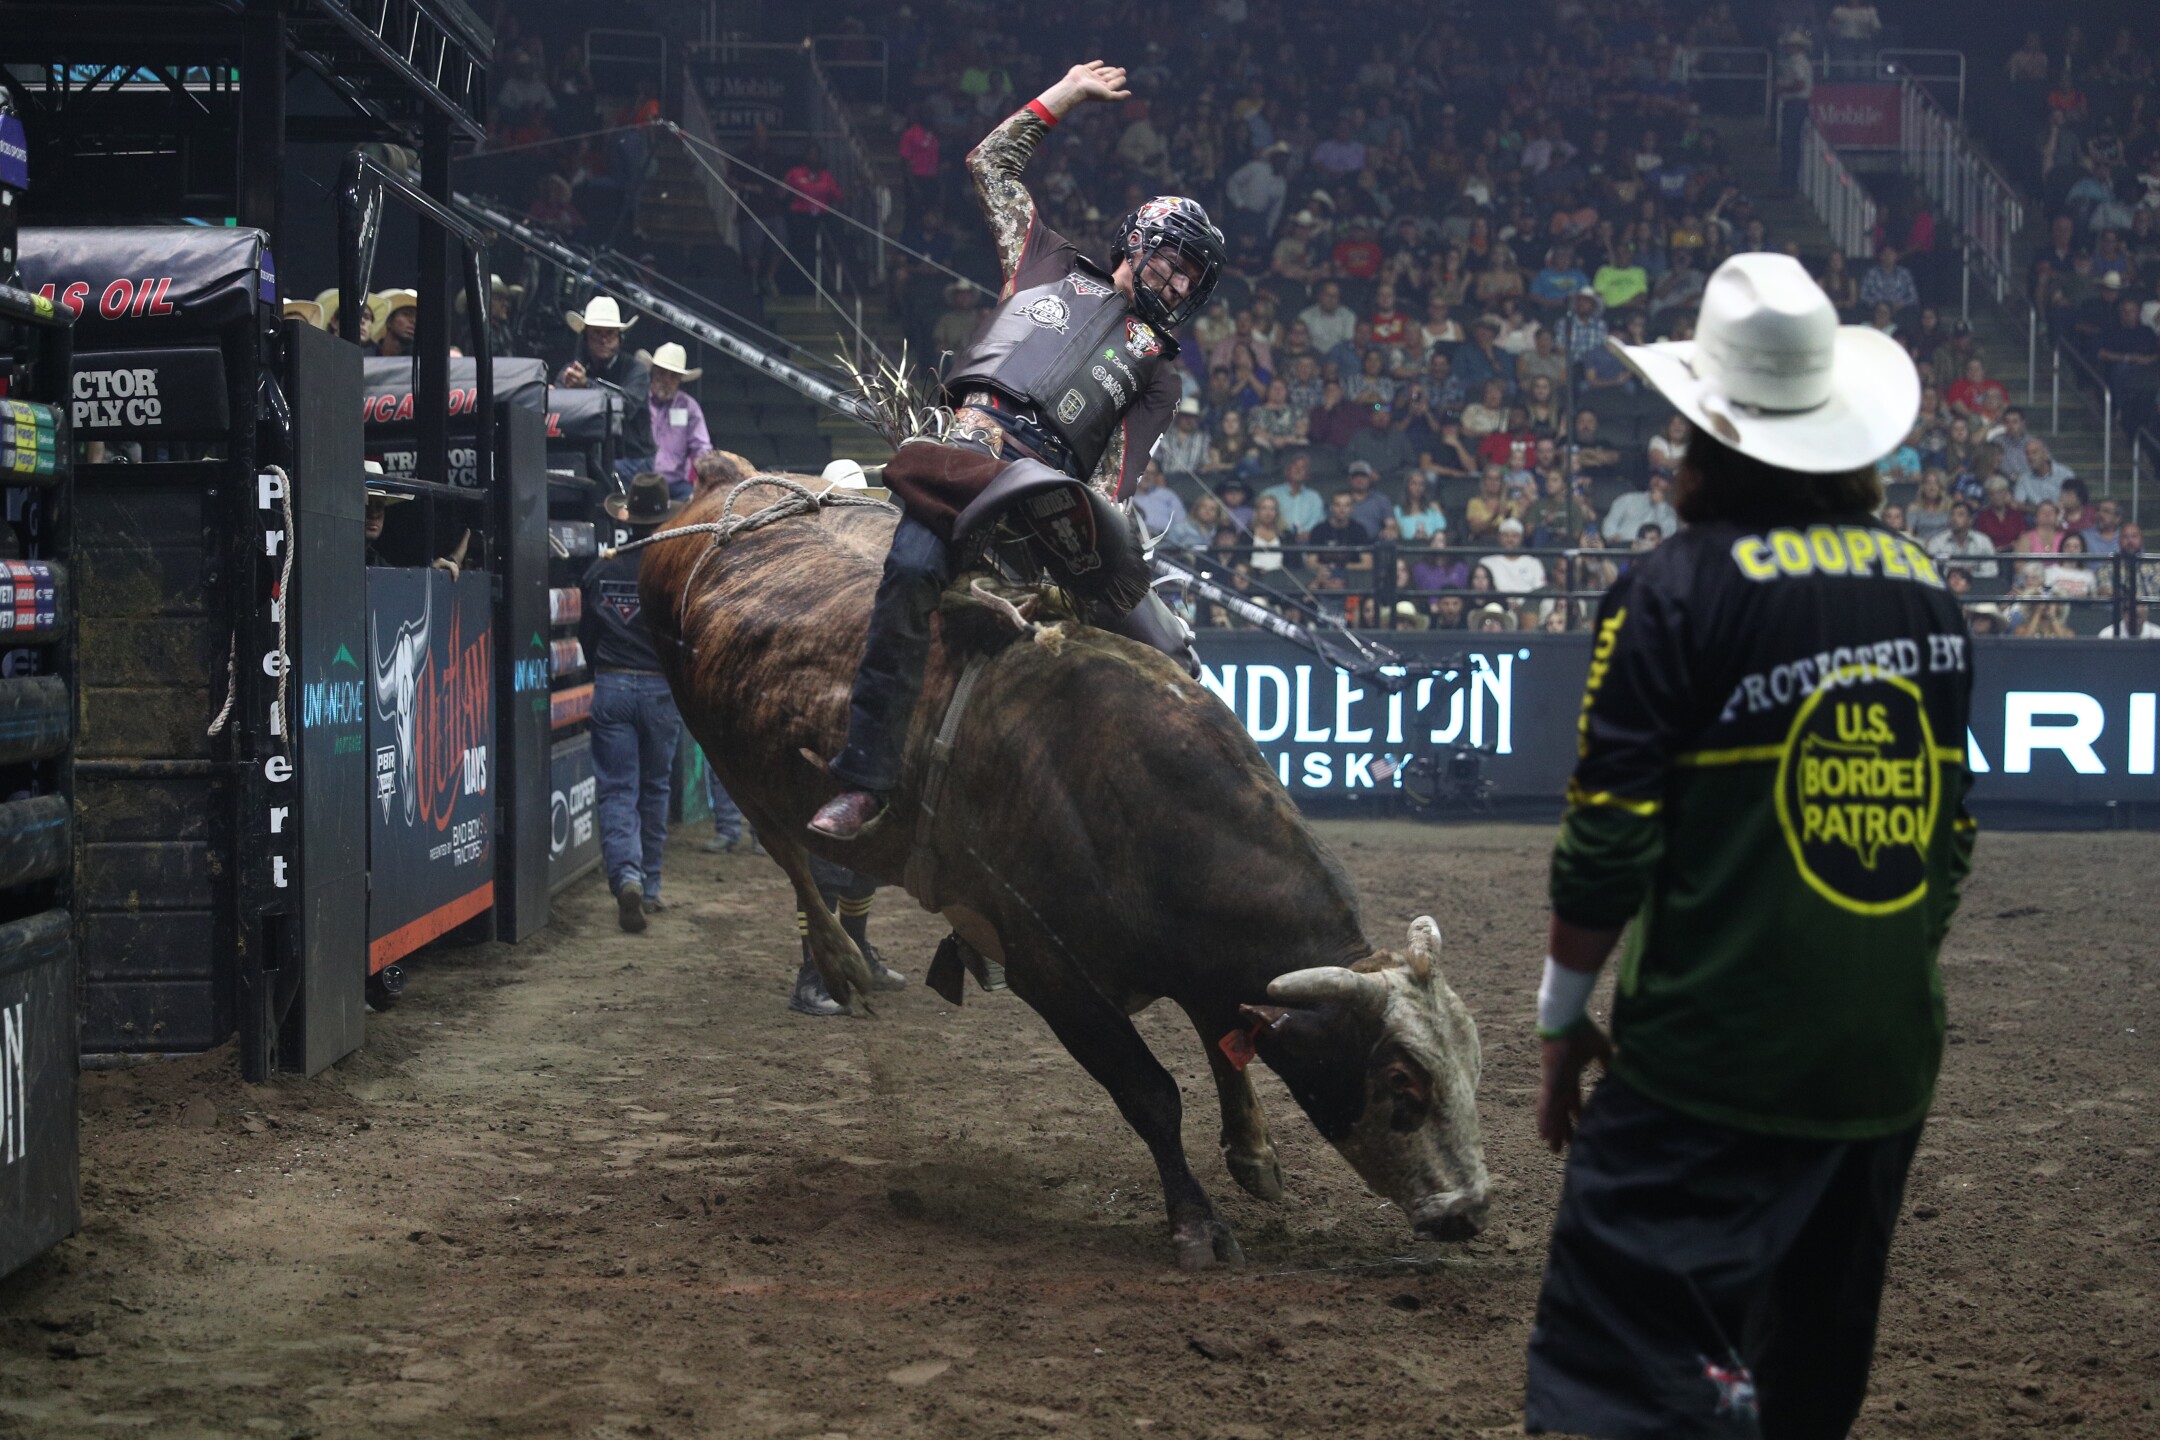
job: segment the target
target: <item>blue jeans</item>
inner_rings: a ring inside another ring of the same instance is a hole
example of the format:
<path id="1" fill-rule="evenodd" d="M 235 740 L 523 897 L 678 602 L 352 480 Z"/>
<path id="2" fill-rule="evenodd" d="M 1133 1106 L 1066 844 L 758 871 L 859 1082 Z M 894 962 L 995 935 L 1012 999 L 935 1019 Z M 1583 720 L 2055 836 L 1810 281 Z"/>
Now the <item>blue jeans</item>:
<path id="1" fill-rule="evenodd" d="M 602 852 L 611 893 L 635 880 L 648 898 L 659 894 L 667 829 L 672 764 L 681 724 L 667 681 L 661 676 L 601 672 L 595 675 L 590 723 Z"/>
<path id="2" fill-rule="evenodd" d="M 910 517 L 903 517 L 895 530 L 875 599 L 864 654 L 853 685 L 846 745 L 830 770 L 842 782 L 883 796 L 899 785 L 911 718 L 921 693 L 930 642 L 930 621 L 953 572 L 948 546 L 935 532 Z"/>
<path id="3" fill-rule="evenodd" d="M 720 782 L 707 755 L 705 774 L 706 793 L 712 816 L 716 838 L 731 844 L 739 842 L 745 834 L 745 819 Z"/>

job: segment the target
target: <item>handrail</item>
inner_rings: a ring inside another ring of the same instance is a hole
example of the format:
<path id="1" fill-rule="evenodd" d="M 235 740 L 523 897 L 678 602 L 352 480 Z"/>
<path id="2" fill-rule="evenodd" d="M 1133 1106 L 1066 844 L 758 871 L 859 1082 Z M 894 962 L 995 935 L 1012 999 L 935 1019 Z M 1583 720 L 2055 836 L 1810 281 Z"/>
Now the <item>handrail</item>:
<path id="1" fill-rule="evenodd" d="M 1915 178 L 1937 208 L 1939 217 L 1954 226 L 1992 285 L 1997 304 L 2004 304 L 2013 283 L 2015 238 L 2025 223 L 2025 208 L 2014 185 L 1970 143 L 1961 124 L 1947 115 L 1916 78 L 1908 76 L 1900 80 L 1900 169 Z"/>
<path id="2" fill-rule="evenodd" d="M 709 319 L 652 291 L 641 279 L 610 263 L 608 256 L 589 255 L 479 199 L 454 194 L 453 205 L 506 240 L 621 299 L 629 308 L 650 315 L 840 414 L 861 421 L 866 418 L 862 403 L 849 391 L 813 375 Z"/>
<path id="3" fill-rule="evenodd" d="M 1964 51 L 1901 47 L 1886 47 L 1876 52 L 1876 60 L 1883 78 L 1907 78 L 1922 84 L 1949 81 L 1955 81 L 1957 95 L 1956 118 L 1962 124 L 1967 90 L 1967 58 Z M 1899 61 L 1891 57 L 1943 57 L 1953 57 L 1956 62 L 1954 72 L 1937 74 L 1925 71 L 1914 65 L 1907 65 L 1901 73 L 1898 69 Z"/>
<path id="4" fill-rule="evenodd" d="M 1868 258 L 1873 252 L 1878 207 L 1810 120 L 1802 122 L 1800 188 L 1840 249 L 1849 258 Z"/>
<path id="5" fill-rule="evenodd" d="M 1766 122 L 1772 115 L 1775 62 L 1769 49 L 1754 47 L 1689 47 L 1680 49 L 1680 82 L 1684 85 L 1705 81 L 1737 81 L 1757 79 L 1754 69 L 1702 68 L 1707 57 L 1742 57 L 1761 60 L 1760 78 L 1763 92 L 1763 115 Z"/>
<path id="6" fill-rule="evenodd" d="M 488 237 L 468 219 L 356 148 L 343 161 L 337 198 L 339 298 L 338 334 L 349 342 L 361 341 L 360 322 L 372 276 L 385 194 L 395 198 L 443 236 L 462 242 L 465 288 L 476 363 L 477 413 L 484 428 L 493 406 L 489 287 L 491 274 L 482 262 Z M 419 306 L 417 411 L 419 464 L 444 477 L 449 471 L 448 408 L 449 315 L 446 295 L 421 293 Z M 494 479 L 492 447 L 483 442 L 475 450 L 475 489 L 491 491 Z"/>

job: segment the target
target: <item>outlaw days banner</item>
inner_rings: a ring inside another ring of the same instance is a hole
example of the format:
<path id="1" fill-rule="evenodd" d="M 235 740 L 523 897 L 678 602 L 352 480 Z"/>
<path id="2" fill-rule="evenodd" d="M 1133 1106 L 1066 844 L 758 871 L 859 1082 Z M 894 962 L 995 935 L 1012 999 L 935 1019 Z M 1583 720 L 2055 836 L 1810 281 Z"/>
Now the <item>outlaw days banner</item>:
<path id="1" fill-rule="evenodd" d="M 1294 798 L 1347 798 L 1400 787 L 1400 766 L 1416 755 L 1475 748 L 1496 801 L 1560 801 L 1575 760 L 1575 725 L 1591 650 L 1588 635 L 1475 635 L 1465 632 L 1400 632 L 1379 637 L 1409 661 L 1408 683 L 1395 692 L 1336 670 L 1294 644 L 1254 631 L 1203 631 L 1198 639 L 1206 686 L 1239 717 Z M 2160 701 L 2160 644 L 2135 641 L 1988 640 L 1974 641 L 1975 689 L 1971 727 L 1965 739 L 1975 806 L 2160 804 L 2160 782 L 2156 782 L 2156 701 Z"/>
<path id="2" fill-rule="evenodd" d="M 371 974 L 492 906 L 494 855 L 489 748 L 496 733 L 489 574 L 472 572 L 455 579 L 433 568 L 372 568 L 368 569 L 369 687 L 367 738 L 371 759 L 369 950 Z"/>

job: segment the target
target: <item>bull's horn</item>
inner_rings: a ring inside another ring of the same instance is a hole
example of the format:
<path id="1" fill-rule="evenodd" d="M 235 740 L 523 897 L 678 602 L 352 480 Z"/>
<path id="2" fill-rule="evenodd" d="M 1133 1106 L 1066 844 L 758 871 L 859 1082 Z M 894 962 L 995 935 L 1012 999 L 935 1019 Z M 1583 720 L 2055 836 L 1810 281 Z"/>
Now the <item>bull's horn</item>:
<path id="1" fill-rule="evenodd" d="M 1421 984 L 1429 979 L 1437 967 L 1442 944 L 1441 932 L 1435 921 L 1429 916 L 1421 916 L 1411 922 L 1409 929 L 1409 947 L 1406 957 L 1407 968 Z"/>
<path id="2" fill-rule="evenodd" d="M 1341 966 L 1322 966 L 1295 971 L 1276 978 L 1268 987 L 1269 998 L 1293 1004 L 1317 1004 L 1333 1002 L 1349 1005 L 1367 1004 L 1376 998 L 1384 987 L 1374 978 Z"/>

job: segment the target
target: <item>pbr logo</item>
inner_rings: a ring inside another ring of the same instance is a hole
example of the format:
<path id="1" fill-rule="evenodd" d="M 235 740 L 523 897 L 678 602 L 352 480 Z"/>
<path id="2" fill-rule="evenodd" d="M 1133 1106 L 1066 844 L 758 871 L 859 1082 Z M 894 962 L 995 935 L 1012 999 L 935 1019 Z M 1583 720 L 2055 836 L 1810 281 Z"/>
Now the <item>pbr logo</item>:
<path id="1" fill-rule="evenodd" d="M 1962 750 L 1938 748 L 1918 686 L 1908 679 L 1847 666 L 1800 705 L 1780 760 L 1776 789 L 1777 814 L 1797 869 L 1811 888 L 1839 908 L 1866 916 L 1894 913 L 1919 902 L 1928 892 L 1927 865 L 1943 795 L 1938 766 L 1945 757 L 1962 760 Z"/>
<path id="2" fill-rule="evenodd" d="M 1086 399 L 1078 389 L 1068 389 L 1056 407 L 1056 414 L 1060 421 L 1069 425 L 1077 421 L 1086 409 Z"/>
<path id="3" fill-rule="evenodd" d="M 1067 332 L 1070 318 L 1069 308 L 1064 301 L 1054 296 L 1042 296 L 1023 307 L 1022 314 L 1033 323 L 1044 328 L 1052 329 L 1062 334 Z"/>
<path id="4" fill-rule="evenodd" d="M 1144 360 L 1161 353 L 1162 347 L 1161 339 L 1147 323 L 1138 319 L 1128 318 L 1125 323 L 1126 349 L 1134 360 Z"/>
<path id="5" fill-rule="evenodd" d="M 1111 294 L 1114 288 L 1111 284 L 1096 279 L 1080 271 L 1075 271 L 1067 276 L 1067 282 L 1079 296 L 1091 298 L 1102 298 Z"/>

